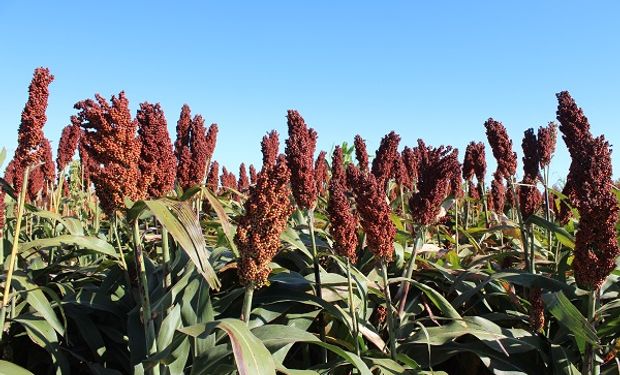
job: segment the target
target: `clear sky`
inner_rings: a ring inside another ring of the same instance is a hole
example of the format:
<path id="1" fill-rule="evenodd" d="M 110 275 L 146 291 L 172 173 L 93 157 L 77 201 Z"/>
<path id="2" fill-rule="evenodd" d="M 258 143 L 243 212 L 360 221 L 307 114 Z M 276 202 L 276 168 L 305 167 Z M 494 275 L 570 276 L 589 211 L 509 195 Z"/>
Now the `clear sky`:
<path id="1" fill-rule="evenodd" d="M 268 130 L 278 129 L 283 143 L 286 133 L 286 109 L 296 108 L 319 134 L 318 148 L 328 150 L 358 133 L 368 140 L 369 150 L 375 150 L 381 137 L 393 129 L 402 135 L 402 144 L 413 145 L 420 136 L 432 145 L 453 144 L 462 150 L 469 140 L 485 140 L 483 122 L 490 116 L 505 123 L 519 153 L 523 130 L 555 120 L 556 92 L 568 89 L 589 118 L 595 135 L 604 133 L 612 144 L 620 144 L 620 29 L 618 1 L 369 1 L 143 1 L 31 1 L 1 0 L 0 5 L 0 144 L 13 153 L 17 129 L 34 68 L 48 66 L 56 78 L 51 87 L 46 134 L 56 147 L 61 128 L 68 123 L 75 102 L 99 94 L 108 97 L 125 89 L 134 113 L 141 101 L 160 102 L 165 110 L 172 137 L 183 102 L 221 128 L 214 158 L 236 172 L 240 161 L 260 161 L 260 139 Z M 563 179 L 569 162 L 564 143 L 560 140 L 551 178 Z M 612 154 L 617 177 L 620 166 L 620 150 Z"/>

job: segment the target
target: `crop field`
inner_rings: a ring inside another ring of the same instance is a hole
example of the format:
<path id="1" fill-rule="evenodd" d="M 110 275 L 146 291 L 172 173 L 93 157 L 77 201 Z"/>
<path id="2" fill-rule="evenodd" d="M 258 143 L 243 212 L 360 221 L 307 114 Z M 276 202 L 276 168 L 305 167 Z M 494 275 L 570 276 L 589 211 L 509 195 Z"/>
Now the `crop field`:
<path id="1" fill-rule="evenodd" d="M 77 102 L 55 151 L 44 134 L 50 84 L 55 80 L 48 68 L 36 68 L 22 114 L 15 155 L 1 154 L 0 247 L 2 305 L 0 313 L 0 374 L 325 374 L 619 374 L 620 324 L 618 220 L 620 194 L 612 178 L 611 147 L 602 135 L 592 134 L 586 114 L 566 91 L 557 94 L 557 122 L 523 131 L 523 139 L 511 140 L 502 122 L 492 118 L 480 125 L 480 137 L 461 151 L 447 145 L 429 145 L 422 139 L 410 145 L 388 129 L 377 150 L 367 150 L 363 134 L 337 141 L 333 150 L 317 151 L 317 134 L 296 109 L 287 111 L 288 135 L 271 131 L 255 144 L 262 150 L 262 164 L 233 166 L 213 159 L 219 129 L 183 105 L 179 117 L 164 113 L 159 103 L 132 103 L 123 91 L 109 99 L 99 95 Z M 549 181 L 555 148 L 566 147 L 571 157 L 569 173 L 561 182 Z M 174 116 L 176 135 L 167 131 Z M 486 170 L 492 157 L 498 168 Z M 514 153 L 521 146 L 523 158 Z"/>

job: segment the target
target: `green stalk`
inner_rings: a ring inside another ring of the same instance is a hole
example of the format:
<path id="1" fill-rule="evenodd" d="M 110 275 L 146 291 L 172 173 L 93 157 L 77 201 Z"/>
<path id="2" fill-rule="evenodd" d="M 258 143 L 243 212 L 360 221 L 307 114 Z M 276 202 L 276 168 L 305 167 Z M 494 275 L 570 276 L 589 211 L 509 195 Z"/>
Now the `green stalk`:
<path id="1" fill-rule="evenodd" d="M 168 232 L 167 228 L 163 225 L 161 225 L 162 248 L 164 279 L 164 289 L 167 290 L 171 286 L 170 263 L 171 259 L 170 256 L 169 239 Z"/>
<path id="2" fill-rule="evenodd" d="M 486 194 L 486 189 L 484 181 L 481 182 L 482 192 L 482 200 L 485 218 L 485 223 L 487 228 L 489 228 L 489 219 L 488 206 Z"/>
<path id="3" fill-rule="evenodd" d="M 402 275 L 408 279 L 412 278 L 416 265 L 415 263 L 416 261 L 418 251 L 421 249 L 424 243 L 426 234 L 426 227 L 421 225 L 418 229 L 418 235 L 414 242 L 413 246 L 412 255 L 407 266 L 406 272 Z M 399 297 L 399 304 L 398 315 L 402 316 L 404 312 L 410 287 L 409 283 L 405 281 L 402 281 L 397 294 L 397 300 Z"/>
<path id="4" fill-rule="evenodd" d="M 137 269 L 139 273 L 140 289 L 142 308 L 143 321 L 145 332 L 147 353 L 151 356 L 157 353 L 157 347 L 154 323 L 152 315 L 146 272 L 139 230 L 139 224 L 137 218 L 133 224 L 134 255 Z M 159 374 L 159 366 L 155 366 L 151 369 L 153 374 Z"/>
<path id="5" fill-rule="evenodd" d="M 384 287 L 385 300 L 386 300 L 388 327 L 390 355 L 392 359 L 396 359 L 395 332 L 395 325 L 391 295 L 389 287 L 386 261 L 381 259 L 381 271 L 383 277 Z"/>
<path id="6" fill-rule="evenodd" d="M 583 360 L 582 374 L 600 375 L 600 363 L 595 361 L 595 349 L 593 345 L 587 343 L 586 347 Z M 596 330 L 596 312 L 598 300 L 598 290 L 594 290 L 589 292 L 588 297 L 588 302 L 587 319 Z"/>
<path id="7" fill-rule="evenodd" d="M 255 286 L 251 284 L 245 287 L 245 291 L 242 308 L 241 320 L 248 324 L 249 324 L 252 306 L 252 303 Z"/>
<path id="8" fill-rule="evenodd" d="M 128 267 L 126 263 L 124 254 L 122 248 L 120 237 L 118 233 L 118 219 L 115 213 L 113 220 L 111 224 L 113 228 L 113 233 L 116 239 L 117 249 L 118 247 L 120 261 L 122 266 L 123 270 L 127 271 Z"/>
<path id="9" fill-rule="evenodd" d="M 19 237 L 21 229 L 21 224 L 24 212 L 27 189 L 30 171 L 30 166 L 27 166 L 24 172 L 24 176 L 21 190 L 18 199 L 18 205 L 16 219 L 15 230 L 13 238 L 12 248 L 9 260 L 9 265 L 5 281 L 2 305 L 0 313 L 0 317 L 2 325 L 0 327 L 0 340 L 4 329 L 4 324 L 6 317 L 6 308 L 9 301 L 12 277 L 14 272 L 19 243 Z"/>
<path id="10" fill-rule="evenodd" d="M 456 250 L 457 255 L 459 251 L 459 222 L 458 218 L 459 214 L 458 209 L 458 197 L 457 199 L 455 195 L 455 215 L 454 213 L 455 219 L 455 234 Z"/>
<path id="11" fill-rule="evenodd" d="M 528 228 L 528 229 L 530 237 L 530 247 L 531 251 L 530 256 L 530 267 L 529 272 L 533 274 L 537 273 L 536 272 L 535 250 L 534 231 L 534 227 L 530 224 L 529 223 Z"/>
<path id="12" fill-rule="evenodd" d="M 543 179 L 544 191 L 545 215 L 545 219 L 550 222 L 551 220 L 551 204 L 549 200 L 549 186 L 548 188 L 549 180 L 549 166 L 546 166 L 543 170 Z M 546 229 L 548 249 L 549 253 L 553 252 L 552 251 L 552 233 L 550 229 Z M 559 265 L 559 254 L 557 250 L 554 259 L 555 271 L 558 271 Z"/>
<path id="13" fill-rule="evenodd" d="M 346 256 L 347 262 L 346 266 L 347 270 L 348 292 L 349 303 L 349 307 L 352 321 L 353 333 L 352 333 L 354 340 L 356 353 L 359 357 L 360 351 L 358 339 L 359 335 L 359 328 L 356 309 L 354 305 L 353 292 L 351 272 L 351 268 L 350 259 Z"/>
<path id="14" fill-rule="evenodd" d="M 529 251 L 528 240 L 526 232 L 525 227 L 521 213 L 519 203 L 519 199 L 516 191 L 515 184 L 516 184 L 514 175 L 510 179 L 510 184 L 514 199 L 515 199 L 515 209 L 517 216 L 520 229 L 523 249 L 526 267 L 531 270 L 530 262 L 529 257 Z"/>
<path id="15" fill-rule="evenodd" d="M 402 185 L 400 183 L 399 186 L 399 190 L 401 205 L 401 209 L 402 215 L 405 215 L 405 204 L 404 193 L 404 189 Z"/>
<path id="16" fill-rule="evenodd" d="M 315 280 L 316 286 L 316 294 L 319 299 L 323 299 L 322 294 L 322 286 L 320 274 L 320 270 L 318 252 L 316 244 L 315 232 L 314 225 L 314 208 L 307 210 L 307 214 L 309 226 L 312 248 L 312 252 L 314 271 Z M 321 341 L 326 342 L 326 323 L 324 314 L 321 311 L 319 314 L 319 331 Z M 321 349 L 323 362 L 327 364 L 327 349 L 323 348 Z"/>

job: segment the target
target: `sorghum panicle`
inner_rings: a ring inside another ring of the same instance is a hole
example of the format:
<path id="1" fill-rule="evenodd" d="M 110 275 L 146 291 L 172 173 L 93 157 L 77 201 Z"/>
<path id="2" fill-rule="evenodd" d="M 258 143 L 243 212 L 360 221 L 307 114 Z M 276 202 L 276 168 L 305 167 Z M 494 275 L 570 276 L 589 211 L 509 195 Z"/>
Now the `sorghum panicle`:
<path id="1" fill-rule="evenodd" d="M 141 156 L 139 160 L 140 178 L 138 190 L 142 197 L 154 198 L 161 197 L 173 190 L 176 172 L 176 162 L 173 151 L 172 144 L 168 131 L 166 118 L 160 104 L 140 103 L 140 108 L 137 112 L 136 118 L 139 125 L 138 132 L 141 145 Z"/>
<path id="2" fill-rule="evenodd" d="M 454 169 L 453 160 L 453 151 L 451 147 L 446 147 L 442 146 L 435 148 L 428 146 L 419 138 L 415 153 L 416 152 L 418 156 L 418 173 L 417 190 L 409 200 L 409 205 L 414 223 L 425 225 L 431 224 L 436 222 L 440 209 L 441 204 L 448 194 L 450 187 L 450 183 Z"/>
<path id="3" fill-rule="evenodd" d="M 332 158 L 332 178 L 329 183 L 329 197 L 327 211 L 331 224 L 330 231 L 334 240 L 334 249 L 338 255 L 349 258 L 352 263 L 356 263 L 357 255 L 356 251 L 358 243 L 358 239 L 356 230 L 358 222 L 357 216 L 352 213 L 350 204 L 347 196 L 345 176 L 342 174 L 344 171 L 342 162 L 342 150 L 337 145 Z"/>
<path id="4" fill-rule="evenodd" d="M 381 186 L 385 189 L 386 191 L 389 179 L 393 176 L 393 170 L 397 156 L 399 156 L 398 147 L 400 140 L 400 136 L 393 131 L 382 138 L 380 145 L 376 153 L 372 163 L 372 171 L 371 171 Z"/>
<path id="5" fill-rule="evenodd" d="M 394 245 L 393 243 L 396 232 L 396 228 L 391 219 L 391 211 L 386 199 L 384 190 L 372 173 L 363 173 L 353 165 L 349 164 L 347 171 L 347 176 L 351 187 L 355 195 L 356 207 L 359 214 L 361 224 L 366 234 L 368 247 L 378 261 L 391 261 L 394 253 Z"/>
<path id="6" fill-rule="evenodd" d="M 248 177 L 246 167 L 244 163 L 241 163 L 239 169 L 239 177 L 237 185 L 238 185 L 239 191 L 244 193 L 248 191 L 250 185 L 250 181 Z"/>
<path id="7" fill-rule="evenodd" d="M 13 187 L 16 191 L 20 191 L 23 183 L 24 170 L 29 166 L 33 167 L 39 163 L 46 163 L 51 155 L 51 150 L 45 149 L 50 146 L 42 130 L 47 120 L 46 113 L 49 95 L 49 86 L 54 79 L 49 70 L 43 67 L 35 69 L 29 88 L 28 99 L 22 112 L 20 125 L 18 129 L 18 139 L 14 157 L 7 167 L 5 178 Z M 40 167 L 32 169 L 29 180 L 29 199 L 34 200 L 37 194 L 45 184 L 45 174 L 49 177 L 50 171 L 45 172 Z"/>
<path id="8" fill-rule="evenodd" d="M 289 137 L 286 141 L 286 152 L 287 162 L 291 172 L 291 185 L 294 197 L 298 206 L 303 209 L 310 209 L 315 207 L 317 196 L 317 191 L 314 173 L 314 154 L 316 146 L 317 134 L 313 129 L 308 128 L 304 120 L 298 112 L 294 110 L 289 110 L 287 115 L 288 133 Z"/>
<path id="9" fill-rule="evenodd" d="M 192 124 L 190 108 L 186 103 L 182 107 L 179 119 L 177 122 L 176 130 L 175 151 L 175 155 L 177 159 L 177 169 L 176 173 L 177 183 L 184 189 L 191 187 L 192 164 L 191 137 L 191 128 Z"/>
<path id="10" fill-rule="evenodd" d="M 557 126 L 554 122 L 550 122 L 546 127 L 541 126 L 538 130 L 538 147 L 539 151 L 540 163 L 541 168 L 547 167 L 550 163 L 552 158 L 555 151 L 557 139 Z"/>
<path id="11" fill-rule="evenodd" d="M 266 284 L 270 271 L 269 264 L 280 248 L 280 236 L 286 227 L 288 218 L 294 209 L 289 201 L 290 191 L 289 183 L 290 179 L 290 173 L 284 155 L 279 155 L 274 165 L 265 167 L 258 175 L 256 185 L 251 187 L 248 200 L 244 204 L 245 214 L 240 218 L 236 233 L 235 239 L 240 255 L 238 274 L 242 285 L 251 285 L 258 289 Z"/>
<path id="12" fill-rule="evenodd" d="M 74 107 L 80 111 L 78 115 L 81 122 L 81 126 L 84 131 L 82 138 L 84 147 L 92 161 L 89 171 L 96 188 L 96 193 L 105 212 L 111 214 L 116 210 L 124 206 L 124 198 L 135 199 L 139 196 L 136 183 L 139 178 L 138 162 L 140 157 L 140 143 L 136 136 L 137 122 L 133 120 L 129 110 L 129 103 L 123 91 L 117 96 L 112 96 L 111 105 L 102 97 L 96 93 L 95 100 L 89 99 L 76 103 Z"/>
<path id="13" fill-rule="evenodd" d="M 506 190 L 503 184 L 502 178 L 499 172 L 495 172 L 491 185 L 491 199 L 489 203 L 489 208 L 501 215 L 504 211 L 506 196 Z"/>
<path id="14" fill-rule="evenodd" d="M 323 196 L 326 191 L 328 186 L 329 175 L 328 170 L 329 166 L 327 164 L 325 151 L 321 151 L 318 156 L 316 160 L 314 170 L 316 186 L 317 192 L 319 196 Z"/>
<path id="15" fill-rule="evenodd" d="M 218 188 L 219 184 L 218 182 L 219 174 L 219 163 L 216 161 L 212 161 L 211 164 L 207 178 L 206 185 L 214 194 L 218 192 Z"/>
<path id="16" fill-rule="evenodd" d="M 358 162 L 358 169 L 363 173 L 368 173 L 369 169 L 369 161 L 367 149 L 365 140 L 359 135 L 356 135 L 354 139 L 355 151 L 356 159 Z"/>
<path id="17" fill-rule="evenodd" d="M 257 173 L 255 168 L 253 164 L 250 164 L 249 168 L 250 182 L 251 185 L 255 185 L 257 180 Z"/>
<path id="18" fill-rule="evenodd" d="M 512 147 L 512 141 L 509 137 L 505 128 L 502 123 L 490 118 L 485 122 L 486 134 L 494 156 L 497 161 L 497 172 L 505 179 L 509 180 L 516 174 L 517 160 L 517 156 Z"/>
<path id="19" fill-rule="evenodd" d="M 533 129 L 531 128 L 525 131 L 522 146 L 524 155 L 523 160 L 524 177 L 518 190 L 519 202 L 519 206 L 523 220 L 526 220 L 537 211 L 542 203 L 543 197 L 536 185 L 538 180 L 540 160 L 539 144 Z"/>
<path id="20" fill-rule="evenodd" d="M 75 116 L 71 116 L 71 124 L 63 128 L 58 145 L 56 162 L 58 171 L 60 174 L 62 172 L 72 159 L 77 149 L 81 134 L 80 124 L 79 119 Z"/>
<path id="21" fill-rule="evenodd" d="M 557 118 L 561 124 L 559 128 L 571 155 L 572 160 L 567 181 L 569 188 L 569 197 L 580 214 L 580 224 L 576 236 L 573 265 L 576 282 L 583 289 L 598 290 L 615 267 L 615 260 L 620 253 L 617 241 L 615 228 L 618 218 L 618 205 L 612 189 L 613 183 L 612 179 L 611 150 L 609 144 L 602 135 L 596 138 L 591 134 L 588 120 L 567 91 L 557 94 L 558 102 Z"/>
<path id="22" fill-rule="evenodd" d="M 412 190 L 417 183 L 418 177 L 418 170 L 419 156 L 417 150 L 417 148 L 413 149 L 406 146 L 403 151 L 401 157 L 404 164 L 407 170 L 407 174 L 408 174 L 411 185 Z"/>
<path id="23" fill-rule="evenodd" d="M 273 130 L 263 137 L 261 143 L 261 149 L 263 157 L 263 168 L 274 165 L 278 156 L 279 152 L 279 133 L 275 130 Z"/>

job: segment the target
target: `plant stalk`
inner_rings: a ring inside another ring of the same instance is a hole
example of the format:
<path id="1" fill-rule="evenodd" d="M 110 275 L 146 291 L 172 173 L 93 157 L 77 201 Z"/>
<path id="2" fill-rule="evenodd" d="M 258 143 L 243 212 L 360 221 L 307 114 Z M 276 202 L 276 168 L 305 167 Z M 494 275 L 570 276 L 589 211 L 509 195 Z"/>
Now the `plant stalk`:
<path id="1" fill-rule="evenodd" d="M 21 229 L 21 224 L 24 212 L 26 195 L 28 182 L 31 167 L 27 166 L 24 172 L 24 177 L 21 190 L 18 199 L 18 204 L 14 236 L 13 241 L 5 283 L 2 305 L 3 314 L 4 312 L 9 300 L 12 277 L 14 272 L 17 255 L 19 244 L 19 237 Z"/>
<path id="2" fill-rule="evenodd" d="M 251 285 L 246 286 L 244 296 L 242 308 L 241 320 L 248 324 L 249 324 L 252 307 L 252 303 L 254 291 L 255 290 L 254 285 L 250 284 Z"/>
<path id="3" fill-rule="evenodd" d="M 138 220 L 136 219 L 133 224 L 133 238 L 135 247 L 134 252 L 135 260 L 139 275 L 140 291 L 142 306 L 142 319 L 144 325 L 147 349 L 149 356 L 153 355 L 157 353 L 157 347 L 154 323 L 152 315 L 148 285 L 141 240 L 140 237 Z M 159 373 L 159 366 L 155 366 L 151 369 L 154 374 Z"/>
<path id="4" fill-rule="evenodd" d="M 484 181 L 482 181 L 481 184 L 482 191 L 481 194 L 484 212 L 486 229 L 487 228 L 489 228 L 489 220 L 488 205 L 486 193 L 486 189 Z"/>
<path id="5" fill-rule="evenodd" d="M 385 300 L 386 300 L 388 327 L 390 355 L 392 359 L 396 359 L 395 330 L 395 325 L 393 309 L 390 292 L 388 278 L 387 266 L 385 260 L 381 260 L 381 271 L 383 277 L 384 287 Z"/>
<path id="6" fill-rule="evenodd" d="M 510 184 L 514 199 L 515 199 L 515 210 L 517 214 L 517 217 L 520 229 L 523 249 L 526 266 L 526 268 L 531 270 L 529 255 L 528 237 L 525 230 L 525 226 L 523 220 L 520 209 L 519 198 L 516 191 L 515 184 L 516 184 L 514 175 L 510 180 Z"/>
<path id="7" fill-rule="evenodd" d="M 170 256 L 169 237 L 167 228 L 163 225 L 161 225 L 162 250 L 163 261 L 164 283 L 164 289 L 167 290 L 171 286 L 170 263 L 171 259 Z"/>
<path id="8" fill-rule="evenodd" d="M 11 290 L 11 284 L 15 266 L 19 243 L 19 237 L 21 229 L 21 224 L 25 206 L 25 202 L 30 171 L 30 166 L 27 166 L 24 172 L 24 177 L 21 190 L 18 199 L 18 205 L 16 219 L 15 230 L 13 239 L 12 248 L 9 260 L 9 265 L 6 276 L 3 296 L 2 305 L 0 312 L 0 339 L 2 339 L 4 328 L 4 323 L 6 319 L 6 310 Z M 11 309 L 11 314 L 14 314 L 14 303 Z M 14 302 L 14 297 L 11 301 Z"/>
<path id="9" fill-rule="evenodd" d="M 347 262 L 346 266 L 347 270 L 348 292 L 349 303 L 349 307 L 352 321 L 353 333 L 352 333 L 354 340 L 356 353 L 359 357 L 360 351 L 358 339 L 359 335 L 359 328 L 357 316 L 356 308 L 354 304 L 351 271 L 350 259 L 346 256 Z"/>
<path id="10" fill-rule="evenodd" d="M 593 345 L 587 343 L 584 355 L 582 371 L 582 374 L 600 375 L 600 364 L 595 359 L 595 349 Z M 596 312 L 598 300 L 599 289 L 588 292 L 588 300 L 587 319 L 591 324 L 594 329 L 596 329 Z"/>
<path id="11" fill-rule="evenodd" d="M 414 242 L 413 247 L 412 254 L 407 267 L 406 271 L 403 276 L 408 279 L 412 278 L 413 272 L 416 268 L 416 264 L 415 264 L 418 252 L 422 247 L 424 243 L 426 235 L 426 226 L 419 226 L 418 231 L 418 235 Z M 410 287 L 409 283 L 405 281 L 402 281 L 397 294 L 397 299 L 399 299 L 399 303 L 398 316 L 402 316 L 404 312 Z"/>
<path id="12" fill-rule="evenodd" d="M 312 248 L 312 252 L 314 272 L 316 287 L 316 294 L 319 299 L 323 299 L 322 294 L 322 286 L 320 274 L 320 269 L 318 252 L 316 243 L 314 223 L 314 208 L 307 210 L 307 214 L 310 233 Z M 326 323 L 324 314 L 320 311 L 319 316 L 319 332 L 321 341 L 326 342 Z M 323 363 L 327 363 L 327 349 L 321 348 L 322 357 Z"/>

